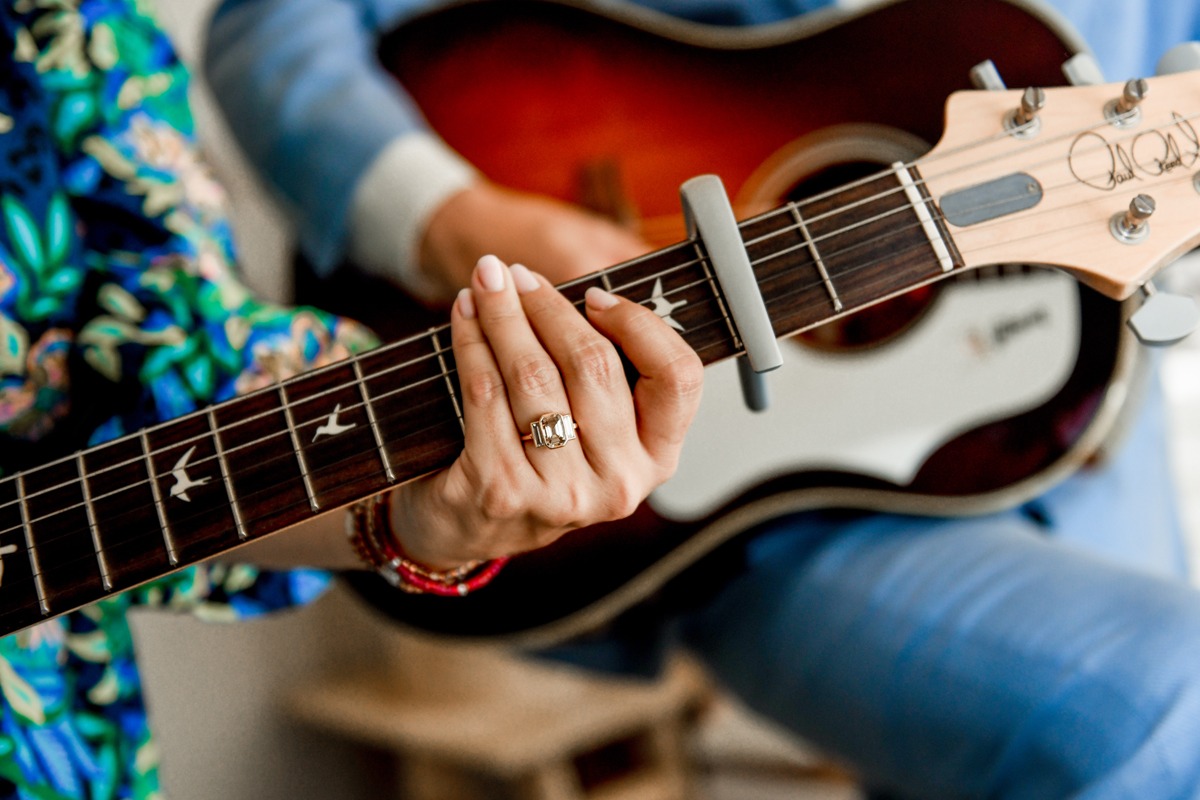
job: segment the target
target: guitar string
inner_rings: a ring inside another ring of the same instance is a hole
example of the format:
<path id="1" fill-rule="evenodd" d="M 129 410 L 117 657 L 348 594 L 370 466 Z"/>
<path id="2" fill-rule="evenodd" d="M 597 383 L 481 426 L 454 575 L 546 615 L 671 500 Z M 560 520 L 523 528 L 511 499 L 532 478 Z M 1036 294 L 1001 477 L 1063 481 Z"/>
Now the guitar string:
<path id="1" fill-rule="evenodd" d="M 926 163 L 928 163 L 927 161 Z"/>
<path id="2" fill-rule="evenodd" d="M 256 418 L 276 413 L 284 408 L 292 408 L 302 403 L 313 401 L 317 397 L 339 391 L 354 383 L 334 387 L 325 391 L 288 404 L 278 409 L 273 409 L 240 421 L 229 426 L 231 428 L 243 423 L 249 423 Z M 852 226 L 847 226 L 839 231 L 813 238 L 819 240 L 828 238 L 840 232 L 874 222 L 898 212 L 909 210 L 914 206 L 901 206 L 897 208 L 860 222 Z M 629 283 L 617 290 L 619 292 L 639 283 L 647 283 L 653 279 L 658 279 L 672 272 L 689 267 L 701 262 L 703 259 L 696 259 L 657 274 L 651 275 Z M 374 373 L 366 377 L 376 377 L 385 372 L 397 369 L 402 369 L 422 359 L 430 359 L 442 356 L 447 348 L 437 349 L 431 354 L 382 370 L 378 373 Z M 780 257 L 798 249 L 804 249 L 807 245 L 807 241 L 783 250 L 776 251 L 765 257 L 752 263 L 757 266 L 771 259 Z M 796 229 L 800 226 L 790 226 L 767 234 L 758 238 L 745 242 L 748 247 L 754 244 Z M 869 239 L 838 251 L 831 251 L 824 255 L 829 258 L 834 258 L 856 248 L 870 245 L 879 241 Z M 860 269 L 864 269 L 874 266 L 874 262 L 864 262 L 853 269 L 844 271 L 838 274 L 838 279 L 843 279 L 849 274 Z M 101 473 L 106 469 L 116 469 L 126 466 L 131 463 L 142 460 L 142 456 L 104 468 L 93 475 Z M 808 286 L 802 285 L 795 293 L 806 291 L 823 286 L 823 281 L 816 281 Z M 913 225 L 889 230 L 881 239 L 918 226 Z M 672 289 L 670 293 L 664 293 L 664 298 L 671 294 L 676 294 L 694 286 L 694 283 L 681 288 Z M 687 246 L 687 242 L 682 245 L 677 245 L 673 248 L 668 248 L 652 255 L 659 257 L 673 249 Z M 178 447 L 191 441 L 186 440 L 170 445 L 170 448 Z M 305 425 L 315 425 L 320 423 L 323 418 L 310 421 Z M 1059 213 L 1061 209 L 1046 209 L 1044 213 Z M 207 438 L 207 434 L 192 438 L 197 441 Z M 51 491 L 59 487 L 50 487 L 42 491 Z M 15 529 L 11 528 L 6 531 L 0 531 L 0 535 Z M 618 265 L 613 270 L 621 268 L 625 265 Z M 12 504 L 0 504 L 0 508 Z M 198 461 L 192 466 L 196 466 L 203 462 Z M 595 280 L 594 275 L 586 280 Z M 924 198 L 923 202 L 930 202 L 928 198 Z M 348 406 L 348 410 L 358 406 Z M 1032 216 L 1043 212 L 1035 212 Z M 152 455 L 159 454 L 152 451 Z M 72 457 L 62 459 L 65 461 Z M 420 337 L 428 334 L 421 334 Z M 771 213 L 780 213 L 776 211 Z"/>
<path id="3" fill-rule="evenodd" d="M 94 561 L 97 554 L 95 551 L 81 555 L 78 559 L 74 559 L 73 563 L 79 563 L 79 561 Z M 288 453 L 277 458 L 276 461 L 286 461 L 293 462 L 294 453 Z M 401 439 L 408 438 L 414 435 L 420 435 L 421 431 L 427 431 L 432 428 L 422 428 L 417 431 L 411 432 Z M 454 425 L 455 421 L 452 417 L 446 417 L 446 420 L 439 425 Z M 342 459 L 342 461 L 352 461 L 352 459 L 360 459 L 363 453 L 356 453 L 356 455 L 351 456 L 346 459 Z M 304 500 L 300 499 L 297 503 L 289 507 L 306 507 L 307 505 Z M 339 462 L 335 463 L 322 468 L 322 471 L 328 471 L 336 468 Z M 105 544 L 104 547 L 111 549 L 121 542 L 114 542 Z M 48 544 L 44 543 L 39 547 L 43 547 L 43 552 L 49 552 Z M 64 569 L 64 564 L 60 563 L 54 565 L 60 569 Z M 29 583 L 35 579 L 33 578 L 23 580 L 23 583 Z M 294 479 L 287 482 L 294 487 L 295 484 Z M 150 535 L 157 537 L 157 534 L 161 534 L 160 530 Z M 280 511 L 284 511 L 288 510 L 288 506 L 284 506 Z M 253 522 L 262 517 L 254 518 L 249 522 Z M 182 522 L 182 519 L 176 519 L 176 523 Z M 250 500 L 250 498 L 244 498 L 244 502 Z M 274 516 L 276 512 L 271 512 L 270 516 Z M 270 487 L 263 490 L 270 491 Z M 123 541 L 132 541 L 130 538 Z M 80 531 L 76 531 L 77 536 Z"/>
<path id="4" fill-rule="evenodd" d="M 76 565 L 82 562 L 94 562 L 97 554 L 95 551 L 82 555 L 78 558 L 65 562 L 56 562 L 52 567 L 60 572 L 64 571 L 65 567 Z M 308 503 L 302 500 L 294 504 L 282 508 L 280 512 L 298 508 L 307 508 Z M 36 582 L 36 577 L 32 576 L 29 578 L 20 579 L 14 583 L 18 585 L 30 584 Z M 23 610 L 39 605 L 39 601 L 31 600 L 31 601 L 20 605 L 19 608 Z M 363 454 L 356 454 L 341 461 L 362 459 Z M 446 422 L 441 424 L 453 425 L 457 420 L 447 417 Z M 333 465 L 323 468 L 325 470 L 334 469 L 340 462 L 335 462 Z M 290 456 L 284 455 L 275 460 L 291 460 Z M 39 571 L 38 575 L 48 574 L 52 569 Z M 410 438 L 408 436 L 419 435 L 421 431 L 418 431 L 401 438 Z M 104 596 L 116 593 L 123 590 L 115 590 L 111 592 L 106 592 Z M 56 616 L 61 613 L 66 613 L 56 611 L 50 616 Z M 160 506 L 160 503 L 156 502 L 151 505 Z M 180 569 L 188 565 L 180 565 Z M 127 539 L 123 541 L 132 541 L 132 539 Z M 255 520 L 263 518 L 258 516 Z M 114 545 L 106 545 L 106 547 L 111 547 Z M 150 506 L 143 506 L 144 509 Z M 431 428 L 425 428 L 424 430 L 428 430 Z M 170 571 L 174 571 L 173 567 Z"/>
<path id="5" fill-rule="evenodd" d="M 661 257 L 662 254 L 669 252 L 673 249 L 678 249 L 679 247 L 683 247 L 688 246 L 688 243 L 684 242 L 683 245 L 678 245 L 673 248 L 665 248 L 664 251 L 660 251 L 657 253 L 649 254 L 655 257 Z M 756 261 L 756 264 L 761 263 L 762 260 L 767 260 L 770 258 L 778 258 L 783 253 L 778 252 L 770 254 L 766 259 L 761 259 L 760 261 Z M 773 233 L 766 236 L 767 237 L 778 235 L 785 232 L 783 231 L 773 231 Z M 647 278 L 642 278 L 640 281 L 634 283 L 643 282 L 647 282 L 656 276 L 651 276 Z M 308 397 L 297 402 L 299 403 L 312 401 L 313 397 Z M 318 419 L 311 422 L 311 425 L 315 425 L 323 420 Z M 327 390 L 322 393 L 329 393 L 333 391 L 338 391 L 336 386 L 335 389 Z M 143 461 L 141 457 L 135 459 L 131 459 L 131 462 Z M 278 409 L 274 409 L 276 410 L 269 411 L 266 414 L 278 413 Z M 119 468 L 119 465 L 112 465 L 114 466 L 106 469 L 114 469 Z M 8 529 L 8 531 L 17 530 L 17 528 L 11 528 L 13 529 Z M 906 210 L 902 206 L 897 210 Z M 71 482 L 77 483 L 80 481 L 77 479 Z M 7 531 L 0 531 L 0 533 L 7 533 Z M 881 173 L 886 176 L 890 173 Z M 625 265 L 618 265 L 619 268 Z M 751 242 L 746 242 L 749 246 Z M 834 257 L 830 253 L 830 258 Z M 613 267 L 613 269 L 617 269 L 617 267 Z M 436 379 L 439 377 L 435 377 L 432 379 Z M 840 275 L 839 275 L 839 277 L 845 277 Z M 171 445 L 174 446 L 180 446 L 178 445 Z M 889 233 L 893 233 L 890 230 Z M 761 239 L 765 239 L 762 236 Z M 677 266 L 676 269 L 680 269 Z M 813 284 L 816 285 L 821 285 L 819 284 Z M 779 211 L 774 212 L 778 213 Z"/>
<path id="6" fill-rule="evenodd" d="M 278 413 L 285 408 L 293 408 L 303 403 L 312 402 L 317 398 L 326 395 L 354 386 L 356 382 L 333 387 L 324 391 L 296 401 L 291 402 L 287 405 L 279 408 L 269 410 L 260 414 L 239 421 L 228 426 L 219 428 L 219 430 L 224 431 L 244 423 L 248 423 L 256 418 L 260 418 L 272 414 Z M 378 373 L 372 373 L 369 377 L 376 377 L 385 372 L 404 368 L 413 364 L 421 360 L 426 360 L 438 357 L 444 355 L 448 348 L 437 349 L 431 354 L 417 358 L 389 368 Z M 695 259 L 687 264 L 679 267 L 675 267 L 662 273 L 656 275 L 652 275 L 633 281 L 615 291 L 623 291 L 628 287 L 641 283 L 647 283 L 652 279 L 657 279 L 662 277 L 662 275 L 672 272 L 687 266 L 692 266 L 701 261 L 701 259 Z M 758 260 L 754 262 L 755 266 L 761 264 L 771 259 L 776 258 L 798 249 L 802 249 L 807 245 L 803 244 L 799 244 L 791 248 L 774 252 L 766 257 Z M 144 456 L 140 456 L 104 468 L 94 473 L 90 473 L 93 477 L 111 469 L 118 469 L 133 463 L 139 462 L 144 460 Z M 208 438 L 208 433 L 195 437 L 191 440 L 184 440 L 180 442 L 172 444 L 160 451 L 152 451 L 152 455 L 159 454 L 167 449 L 175 448 L 193 441 L 201 441 Z M 874 243 L 874 240 L 866 240 L 839 251 L 832 251 L 826 256 L 832 258 L 849 251 L 849 250 Z M 795 294 L 823 286 L 822 282 L 815 282 L 807 286 L 802 286 L 791 294 Z M 848 270 L 838 275 L 838 279 L 843 279 L 848 274 L 859 269 L 863 269 L 873 265 L 873 262 L 867 262 L 852 270 Z M 703 280 L 695 282 L 684 287 L 672 290 L 671 294 L 676 294 L 701 283 L 707 282 Z M 321 417 L 307 422 L 298 427 L 312 426 L 320 424 L 326 417 Z M 780 231 L 776 231 L 761 237 L 757 240 L 748 240 L 748 245 L 756 241 L 761 241 L 770 237 L 779 235 Z M 865 222 L 873 221 L 899 211 L 907 210 L 904 206 L 900 208 L 886 213 Z M 38 492 L 42 493 L 56 489 L 68 484 L 61 484 L 58 486 L 52 486 Z M 905 230 L 905 228 L 891 229 L 885 236 L 894 235 L 898 232 Z M 1045 213 L 1058 213 L 1060 209 L 1047 209 Z M 360 404 L 349 405 L 346 410 L 351 410 L 362 405 Z M 251 446 L 262 440 L 256 440 L 241 446 Z M 18 528 L 10 528 L 4 531 L 0 531 L 0 534 L 10 532 Z M 426 380 L 436 380 L 440 377 L 445 377 L 445 375 L 439 376 L 436 375 Z M 0 504 L 0 508 L 14 504 L 16 501 L 5 504 Z M 204 461 L 200 459 L 191 466 L 198 466 Z M 801 307 L 801 310 L 806 310 L 816 304 L 811 304 L 807 307 Z M 664 251 L 659 251 L 655 256 L 661 256 Z M 78 477 L 71 482 L 76 483 L 80 482 Z M 724 320 L 719 320 L 713 324 L 721 324 Z M 781 295 L 779 299 L 786 298 L 787 295 Z M 679 248 L 686 245 L 677 245 L 675 249 Z M 382 399 L 387 395 L 381 395 L 378 399 Z M 906 226 L 911 229 L 918 226 Z M 306 373 L 307 376 L 313 373 Z M 577 301 L 575 305 L 580 305 Z M 419 338 L 427 334 L 422 334 Z M 673 248 L 667 248 L 668 251 Z M 381 352 L 377 350 L 372 352 Z M 784 229 L 784 233 L 788 229 Z"/>
<path id="7" fill-rule="evenodd" d="M 304 404 L 314 402 L 321 398 L 357 386 L 357 380 L 337 385 L 300 399 L 291 400 L 286 404 L 249 416 L 227 425 L 218 426 L 218 432 L 226 433 L 243 424 L 247 424 L 281 412 L 284 409 L 295 410 Z M 377 378 L 389 372 L 408 368 L 419 363 L 433 360 L 450 352 L 452 348 L 438 348 L 433 351 L 375 372 L 363 375 L 366 380 Z M 693 259 L 684 264 L 634 280 L 614 289 L 619 294 L 634 286 L 650 282 L 692 266 L 707 262 L 703 259 Z M 182 450 L 184 446 L 208 440 L 211 436 L 210 432 L 206 431 L 191 438 L 187 438 L 150 452 L 150 456 L 160 455 L 169 450 Z M 108 471 L 119 469 L 145 462 L 145 456 L 140 454 L 124 461 L 109 465 L 89 473 L 89 477 L 95 478 Z M 411 382 L 401 389 L 379 395 L 372 399 L 380 401 L 393 394 L 426 382 L 435 381 L 453 374 L 456 370 L 430 376 L 414 383 Z M 664 297 L 678 296 L 686 293 L 691 289 L 710 283 L 708 276 L 677 287 L 665 293 Z M 327 419 L 327 414 L 308 420 L 296 426 L 297 432 L 320 425 Z M 837 251 L 830 251 L 826 256 L 833 258 L 857 248 L 873 243 L 869 240 Z M 33 498 L 68 485 L 64 483 L 46 487 L 30 494 L 27 498 Z M 227 455 L 240 449 L 261 444 L 267 439 L 263 438 L 238 445 L 226 451 Z M 769 256 L 755 261 L 755 266 L 798 248 L 793 247 L 773 253 Z M 211 461 L 217 461 L 216 455 L 202 457 L 188 466 L 200 467 Z M 724 326 L 725 319 L 719 319 L 705 325 L 694 328 L 689 333 L 695 333 L 710 325 Z M 807 285 L 802 285 L 796 293 L 822 286 L 818 281 Z M 892 229 L 889 233 L 894 235 L 919 226 L 915 225 Z M 362 407 L 366 404 L 357 402 L 346 406 L 343 410 L 351 411 Z M 74 455 L 43 466 L 47 467 L 74 459 Z M 750 242 L 763 241 L 780 233 L 773 232 Z M 61 510 L 65 511 L 83 507 L 81 503 Z M 0 504 L 0 510 L 7 506 L 15 505 L 17 500 L 4 504 Z M 19 529 L 14 527 L 0 532 L 0 535 Z M 95 500 L 104 499 L 107 495 L 102 494 L 94 496 Z M 79 478 L 72 478 L 70 483 L 80 483 Z M 428 332 L 418 335 L 422 339 L 429 335 Z M 308 377 L 316 373 L 309 372 L 300 377 Z M 837 277 L 842 278 L 851 271 L 846 271 Z M 573 305 L 582 306 L 582 301 L 575 301 Z M 41 521 L 45 518 L 35 518 L 29 522 Z M 288 435 L 287 431 L 273 435 Z M 895 213 L 890 211 L 878 218 Z M 867 262 L 868 267 L 876 262 Z M 272 391 L 272 387 L 268 387 L 265 391 Z M 435 332 L 445 331 L 444 327 Z M 801 307 L 802 312 L 809 307 Z M 380 353 L 382 349 L 371 352 Z M 200 415 L 205 412 L 194 412 Z M 331 369 L 339 365 L 331 365 Z M 594 276 L 589 280 L 595 280 Z M 782 296 L 785 300 L 787 295 Z"/>
<path id="8" fill-rule="evenodd" d="M 796 201 L 781 209 L 775 209 L 738 225 L 743 228 L 747 224 L 759 221 L 773 215 L 785 214 L 794 208 L 799 211 L 801 207 L 845 191 L 848 188 L 863 185 L 895 174 L 896 169 L 888 169 L 843 186 L 834 188 L 823 193 Z M 809 225 L 887 196 L 904 191 L 904 187 L 897 187 L 836 208 L 824 214 L 808 218 L 805 222 Z M 881 215 L 813 237 L 814 242 L 819 242 L 845 233 L 853 229 L 899 212 L 905 211 L 916 206 L 912 204 L 898 207 Z M 615 266 L 604 272 L 614 271 L 652 257 L 659 257 L 672 250 L 689 246 L 686 242 Z M 757 239 L 747 241 L 745 245 L 750 246 L 770 238 L 799 229 L 798 225 L 777 230 Z M 1086 129 L 1030 143 L 1029 146 L 1040 147 L 1087 131 Z M 972 147 L 983 146 L 977 143 L 933 155 L 940 157 L 967 150 Z M 905 167 L 934 162 L 937 158 L 928 156 L 905 165 Z M 1009 133 L 1000 132 L 984 140 L 984 143 L 1008 138 Z M 586 276 L 580 279 L 563 284 L 561 288 L 565 288 L 583 281 L 594 279 L 594 276 Z M 1107 121 L 1091 126 L 1091 130 L 1111 127 Z M 671 270 L 646 278 L 641 281 L 647 283 L 650 279 L 666 276 Z M 681 269 L 695 265 L 699 259 L 677 266 Z M 932 205 L 934 201 L 930 198 L 922 198 L 922 203 Z M 831 258 L 837 256 L 840 251 L 833 251 L 825 255 Z M 936 176 L 940 178 L 957 171 L 957 169 Z M 767 258 L 786 254 L 787 250 L 773 254 Z M 1141 132 L 1130 132 L 1131 138 L 1135 138 Z M 913 182 L 919 185 L 929 178 Z M 1098 145 L 1096 149 L 1105 149 L 1106 145 Z M 427 357 L 436 357 L 441 353 L 435 353 Z M 822 282 L 815 282 L 813 286 L 820 286 Z M 958 169 L 965 169 L 974 165 L 968 165 Z M 1193 117 L 1184 117 L 1183 120 L 1189 120 Z M 843 277 L 849 271 L 838 275 Z M 1012 156 L 1023 154 L 1019 151 Z M 418 338 L 425 334 L 416 334 Z M 978 231 L 982 226 L 974 228 Z M 801 287 L 805 289 L 814 287 Z M 66 460 L 74 456 L 62 459 Z"/>

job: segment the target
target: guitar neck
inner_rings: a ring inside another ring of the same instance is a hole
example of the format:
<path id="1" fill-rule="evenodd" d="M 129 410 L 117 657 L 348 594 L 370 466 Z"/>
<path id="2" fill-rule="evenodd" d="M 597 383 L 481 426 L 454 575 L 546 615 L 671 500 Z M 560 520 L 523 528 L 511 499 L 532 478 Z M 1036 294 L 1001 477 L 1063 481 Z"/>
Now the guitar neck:
<path id="1" fill-rule="evenodd" d="M 127 589 L 450 464 L 463 444 L 457 375 L 448 328 L 444 326 L 0 481 L 0 636 Z M 962 263 L 914 168 L 901 167 L 741 223 L 740 231 L 778 337 L 795 333 L 942 277 Z M 648 303 L 685 337 L 707 365 L 743 351 L 702 243 L 691 240 L 567 284 L 561 290 L 581 307 L 586 289 L 596 285 L 639 303 Z"/>

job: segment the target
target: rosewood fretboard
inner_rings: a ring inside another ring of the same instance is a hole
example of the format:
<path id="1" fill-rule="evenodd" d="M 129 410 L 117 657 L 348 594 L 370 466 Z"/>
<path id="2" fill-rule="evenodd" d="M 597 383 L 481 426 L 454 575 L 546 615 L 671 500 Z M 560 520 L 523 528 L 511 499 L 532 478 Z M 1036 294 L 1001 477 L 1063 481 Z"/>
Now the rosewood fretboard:
<path id="1" fill-rule="evenodd" d="M 7 634 L 152 579 L 449 464 L 462 449 L 459 390 L 448 327 L 441 327 L 322 369 L 0 481 L 0 634 Z M 739 224 L 777 336 L 790 335 L 937 279 L 962 263 L 914 168 L 899 168 Z M 676 326 L 706 364 L 740 354 L 741 348 L 701 242 L 685 242 L 561 287 L 568 298 L 581 305 L 585 290 L 594 284 L 656 309 Z"/>

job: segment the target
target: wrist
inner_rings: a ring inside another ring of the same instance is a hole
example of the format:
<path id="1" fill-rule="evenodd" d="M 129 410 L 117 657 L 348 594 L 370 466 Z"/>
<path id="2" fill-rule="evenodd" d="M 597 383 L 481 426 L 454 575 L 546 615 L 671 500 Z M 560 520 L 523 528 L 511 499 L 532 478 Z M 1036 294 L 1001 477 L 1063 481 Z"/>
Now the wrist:
<path id="1" fill-rule="evenodd" d="M 436 569 L 412 560 L 403 549 L 393 529 L 391 510 L 391 491 L 380 495 L 375 495 L 350 507 L 347 517 L 347 534 L 353 548 L 361 561 L 387 580 L 393 586 L 408 593 L 447 596 L 464 596 L 490 583 L 507 561 L 507 557 L 485 561 L 471 561 L 443 569 Z"/>
<path id="2" fill-rule="evenodd" d="M 428 302 L 449 299 L 457 287 L 440 274 L 426 270 L 421 255 L 425 230 L 436 211 L 451 197 L 480 182 L 480 177 L 473 167 L 433 134 L 416 131 L 395 139 L 381 151 L 360 179 L 353 196 L 349 235 L 349 257 L 367 272 L 396 282 L 413 295 Z"/>

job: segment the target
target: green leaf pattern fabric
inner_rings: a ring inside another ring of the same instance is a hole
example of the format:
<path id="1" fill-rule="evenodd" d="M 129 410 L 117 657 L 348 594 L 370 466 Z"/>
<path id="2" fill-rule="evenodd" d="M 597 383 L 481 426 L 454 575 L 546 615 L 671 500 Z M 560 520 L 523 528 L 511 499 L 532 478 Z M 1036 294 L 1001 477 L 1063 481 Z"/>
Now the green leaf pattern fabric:
<path id="1" fill-rule="evenodd" d="M 237 395 L 372 346 L 370 334 L 357 324 L 311 309 L 287 309 L 258 301 L 236 275 L 223 193 L 197 152 L 187 99 L 188 77 L 143 0 L 0 0 L 0 319 L 0 474 L 7 474 Z M 211 565 L 193 568 L 0 640 L 0 797 L 69 800 L 161 797 L 156 750 L 148 724 L 126 611 L 135 606 L 154 606 L 215 621 L 237 620 L 315 598 L 329 579 L 319 571 L 265 572 L 246 566 Z"/>

